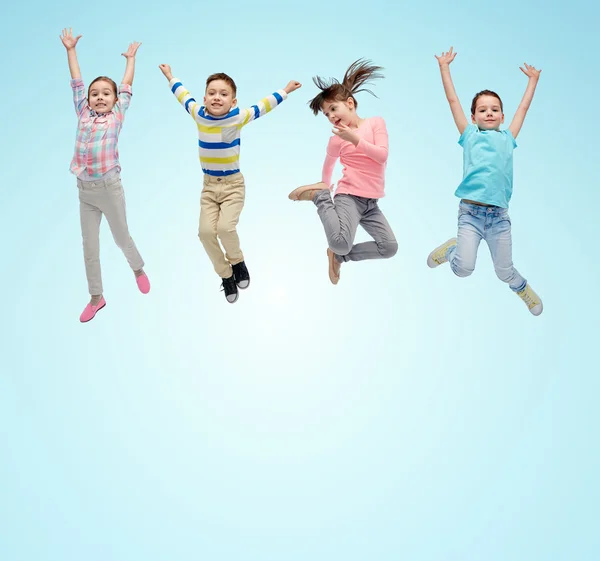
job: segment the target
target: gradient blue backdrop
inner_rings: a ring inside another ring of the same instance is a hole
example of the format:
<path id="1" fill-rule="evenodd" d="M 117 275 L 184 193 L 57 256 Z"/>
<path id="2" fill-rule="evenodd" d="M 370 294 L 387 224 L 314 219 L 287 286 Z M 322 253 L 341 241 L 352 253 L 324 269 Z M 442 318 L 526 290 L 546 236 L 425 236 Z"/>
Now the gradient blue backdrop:
<path id="1" fill-rule="evenodd" d="M 399 560 L 424 561 L 594 561 L 600 551 L 597 344 L 598 322 L 598 96 L 597 6 L 580 0 L 555 8 L 545 2 L 349 2 L 254 3 L 34 2 L 2 6 L 2 119 L 1 212 L 0 557 L 3 561 L 152 561 L 157 560 L 264 561 Z M 384 115 L 391 136 L 386 196 L 381 203 L 401 246 L 394 260 L 344 265 L 339 286 L 328 284 L 323 230 L 311 204 L 293 204 L 285 198 L 292 187 L 318 180 L 330 128 L 323 116 L 313 117 L 305 103 L 315 94 L 312 75 L 341 76 L 350 62 L 364 55 L 385 67 L 386 78 L 374 87 L 379 98 L 359 96 L 360 116 Z M 427 252 L 455 232 L 457 200 L 452 196 L 462 171 L 462 155 L 434 56 L 452 45 L 459 53 L 451 69 L 464 107 L 476 91 L 488 87 L 502 94 L 509 123 L 528 81 L 518 68 L 525 61 L 544 70 L 515 154 L 515 192 L 511 207 L 515 263 L 544 299 L 545 313 L 536 319 L 496 276 L 484 244 L 474 276 L 457 280 L 447 268 L 427 269 Z M 84 35 L 77 50 L 85 81 L 103 73 L 120 80 L 126 62 L 120 55 L 134 39 L 144 42 L 138 54 L 133 101 L 119 142 L 131 232 L 145 259 L 153 290 L 142 296 L 105 223 L 100 236 L 107 308 L 89 325 L 77 320 L 87 298 L 74 176 L 69 174 L 76 125 L 65 52 L 58 35 L 65 25 Z M 305 84 L 276 111 L 244 129 L 241 163 L 247 182 L 247 202 L 239 228 L 253 283 L 235 306 L 227 305 L 196 235 L 201 181 L 194 124 L 174 100 L 157 66 L 165 61 L 198 98 L 209 73 L 225 70 L 238 82 L 240 104 L 245 107 L 294 78 Z"/>

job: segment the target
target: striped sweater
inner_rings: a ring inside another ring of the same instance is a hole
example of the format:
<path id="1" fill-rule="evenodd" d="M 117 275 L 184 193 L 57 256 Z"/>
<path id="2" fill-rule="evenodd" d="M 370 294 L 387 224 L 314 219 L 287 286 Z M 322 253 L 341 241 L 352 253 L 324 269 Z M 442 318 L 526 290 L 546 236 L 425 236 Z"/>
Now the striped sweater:
<path id="1" fill-rule="evenodd" d="M 173 78 L 169 83 L 171 90 L 177 99 L 186 110 L 195 120 L 198 130 L 199 159 L 204 173 L 213 176 L 225 176 L 240 172 L 239 164 L 240 142 L 241 129 L 247 124 L 269 112 L 287 98 L 287 93 L 282 89 L 264 98 L 255 105 L 247 109 L 234 108 L 228 114 L 218 117 L 211 116 L 201 104 L 197 103 L 190 93 L 177 78 Z"/>

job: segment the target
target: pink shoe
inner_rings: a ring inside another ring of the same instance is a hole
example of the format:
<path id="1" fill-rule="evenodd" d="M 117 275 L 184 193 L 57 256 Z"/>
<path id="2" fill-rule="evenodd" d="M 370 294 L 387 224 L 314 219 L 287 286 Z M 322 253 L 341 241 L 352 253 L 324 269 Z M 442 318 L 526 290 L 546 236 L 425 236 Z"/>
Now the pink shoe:
<path id="1" fill-rule="evenodd" d="M 105 307 L 106 303 L 104 297 L 102 297 L 97 305 L 93 305 L 89 302 L 80 316 L 80 322 L 84 323 L 89 321 L 94 318 L 97 312 L 104 307 Z"/>
<path id="2" fill-rule="evenodd" d="M 147 294 L 150 290 L 150 283 L 148 278 L 146 274 L 145 273 L 135 278 L 139 289 L 143 294 Z"/>

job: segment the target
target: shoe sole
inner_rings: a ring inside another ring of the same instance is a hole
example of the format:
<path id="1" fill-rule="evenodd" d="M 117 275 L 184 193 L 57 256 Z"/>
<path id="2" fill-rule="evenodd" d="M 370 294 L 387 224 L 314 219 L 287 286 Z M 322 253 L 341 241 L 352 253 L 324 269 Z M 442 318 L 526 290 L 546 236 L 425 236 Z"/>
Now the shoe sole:
<path id="1" fill-rule="evenodd" d="M 449 261 L 447 259 L 443 261 L 440 263 L 437 262 L 432 259 L 432 255 L 434 254 L 442 248 L 447 242 L 444 243 L 434 249 L 428 256 L 427 260 L 427 264 L 429 268 L 435 268 L 447 262 Z M 452 238 L 452 239 L 456 241 L 456 238 Z"/>
<path id="2" fill-rule="evenodd" d="M 335 254 L 331 253 L 331 257 L 330 255 L 330 251 L 329 249 L 325 252 L 327 253 L 329 268 L 329 278 L 332 284 L 336 285 L 339 281 L 339 275 L 336 275 L 333 266 L 333 260 L 335 260 Z"/>
<path id="3" fill-rule="evenodd" d="M 98 312 L 104 308 L 106 307 L 106 303 L 100 307 L 98 308 L 92 317 L 87 320 L 81 320 L 80 318 L 80 323 L 87 323 L 93 319 L 94 319 Z"/>
<path id="4" fill-rule="evenodd" d="M 312 190 L 320 190 L 316 187 L 321 183 L 314 183 L 316 184 L 305 185 L 297 188 L 290 192 L 288 196 L 290 200 L 296 201 L 305 200 L 299 198 L 304 192 Z"/>
<path id="5" fill-rule="evenodd" d="M 440 263 L 437 262 L 431 259 L 429 255 L 428 257 L 427 262 L 428 267 L 433 269 L 447 262 L 447 260 Z"/>

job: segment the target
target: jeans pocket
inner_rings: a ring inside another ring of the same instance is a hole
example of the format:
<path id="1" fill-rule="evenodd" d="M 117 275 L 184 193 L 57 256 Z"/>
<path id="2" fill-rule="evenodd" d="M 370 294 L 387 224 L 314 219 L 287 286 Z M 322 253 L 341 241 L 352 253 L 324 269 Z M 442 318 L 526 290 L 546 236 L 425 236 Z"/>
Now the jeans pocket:
<path id="1" fill-rule="evenodd" d="M 510 225 L 512 224 L 511 219 L 508 213 L 504 213 L 498 217 L 498 221 L 501 222 L 507 222 L 509 226 Z"/>

